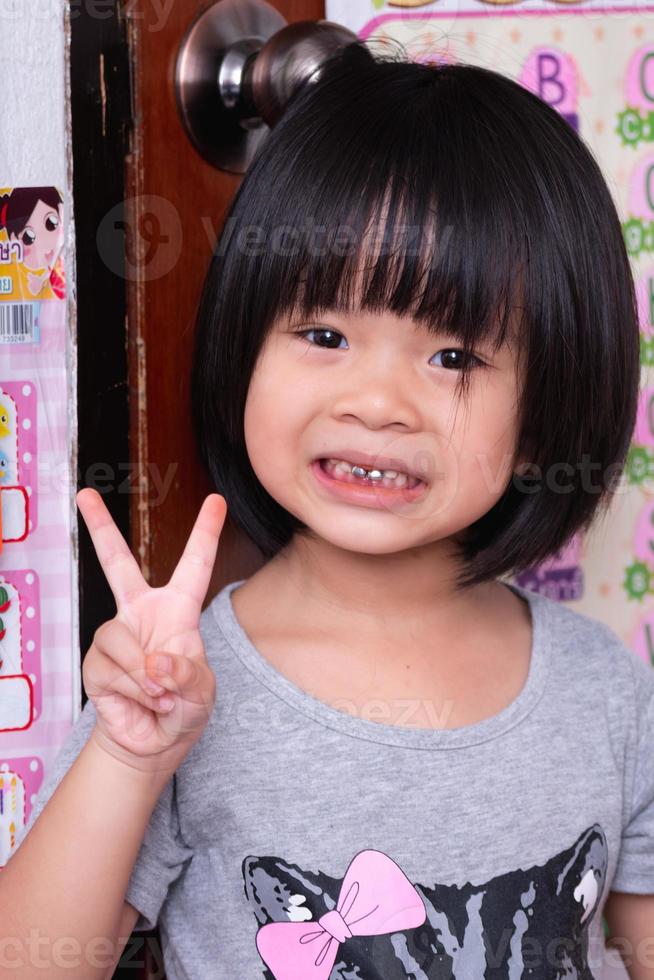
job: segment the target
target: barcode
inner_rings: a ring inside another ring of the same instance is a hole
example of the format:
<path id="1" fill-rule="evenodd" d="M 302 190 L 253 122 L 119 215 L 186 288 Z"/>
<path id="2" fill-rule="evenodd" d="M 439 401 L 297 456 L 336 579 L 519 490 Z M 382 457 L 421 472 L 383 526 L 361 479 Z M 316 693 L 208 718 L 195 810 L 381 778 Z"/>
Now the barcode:
<path id="1" fill-rule="evenodd" d="M 38 304 L 28 303 L 0 303 L 0 343 L 24 343 L 31 342 L 38 338 L 37 318 L 35 314 L 35 308 Z"/>

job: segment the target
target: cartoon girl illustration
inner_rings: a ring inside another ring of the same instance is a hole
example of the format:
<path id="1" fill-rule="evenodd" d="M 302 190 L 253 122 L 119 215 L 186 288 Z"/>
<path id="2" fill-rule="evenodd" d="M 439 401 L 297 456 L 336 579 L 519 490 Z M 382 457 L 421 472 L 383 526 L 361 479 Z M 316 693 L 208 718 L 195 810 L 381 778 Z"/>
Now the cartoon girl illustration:
<path id="1" fill-rule="evenodd" d="M 61 252 L 63 245 L 63 200 L 56 187 L 27 187 L 14 189 L 0 197 L 0 234 L 5 231 L 8 244 L 20 243 L 20 248 L 11 248 L 9 255 L 13 273 L 14 294 L 6 298 L 35 299 L 65 298 L 65 276 Z"/>

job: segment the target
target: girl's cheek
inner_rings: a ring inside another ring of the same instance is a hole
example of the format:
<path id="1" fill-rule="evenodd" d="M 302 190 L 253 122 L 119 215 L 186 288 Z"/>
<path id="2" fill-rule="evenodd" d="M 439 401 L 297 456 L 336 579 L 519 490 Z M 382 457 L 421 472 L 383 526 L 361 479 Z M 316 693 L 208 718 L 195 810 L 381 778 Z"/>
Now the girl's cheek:
<path id="1" fill-rule="evenodd" d="M 24 246 L 23 249 L 23 253 L 25 258 L 29 258 L 33 257 L 34 253 L 34 246 L 32 245 L 30 246 Z"/>

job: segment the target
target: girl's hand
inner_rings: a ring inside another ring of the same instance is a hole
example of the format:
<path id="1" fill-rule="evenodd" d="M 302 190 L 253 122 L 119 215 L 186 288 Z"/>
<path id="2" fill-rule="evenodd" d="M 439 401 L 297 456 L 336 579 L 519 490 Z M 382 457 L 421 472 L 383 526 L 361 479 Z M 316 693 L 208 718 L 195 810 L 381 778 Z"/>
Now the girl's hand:
<path id="1" fill-rule="evenodd" d="M 203 503 L 183 553 L 167 585 L 151 589 L 145 581 L 135 559 L 97 491 L 87 487 L 77 494 L 76 500 L 90 534 L 96 552 L 117 604 L 117 616 L 99 626 L 83 662 L 83 686 L 96 707 L 97 721 L 92 736 L 108 752 L 128 764 L 145 771 L 175 771 L 204 730 L 213 711 L 216 691 L 215 676 L 208 664 L 199 628 L 202 603 L 206 594 L 227 509 L 223 496 L 211 493 Z M 148 683 L 159 685 L 163 694 L 173 702 L 168 710 L 163 699 L 148 691 Z M 169 655 L 171 663 L 170 669 L 158 670 L 157 656 Z"/>

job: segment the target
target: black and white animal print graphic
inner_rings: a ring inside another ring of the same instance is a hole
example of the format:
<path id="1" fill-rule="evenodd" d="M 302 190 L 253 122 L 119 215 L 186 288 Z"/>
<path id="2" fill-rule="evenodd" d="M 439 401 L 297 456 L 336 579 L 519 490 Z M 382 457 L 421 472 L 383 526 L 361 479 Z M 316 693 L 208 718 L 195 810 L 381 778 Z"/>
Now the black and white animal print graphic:
<path id="1" fill-rule="evenodd" d="M 464 883 L 460 885 L 411 883 L 391 857 L 375 849 L 354 854 L 348 868 L 333 869 L 336 874 L 307 870 L 276 856 L 246 856 L 242 865 L 245 893 L 258 922 L 257 945 L 265 980 L 546 980 L 599 980 L 588 965 L 588 927 L 600 903 L 607 872 L 608 850 L 603 830 L 598 823 L 585 830 L 571 846 L 552 856 L 545 864 L 508 871 L 479 884 Z M 271 923 L 288 923 L 283 929 Z"/>

